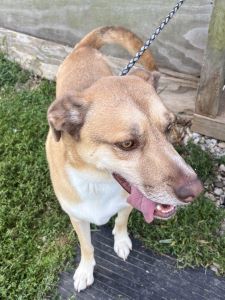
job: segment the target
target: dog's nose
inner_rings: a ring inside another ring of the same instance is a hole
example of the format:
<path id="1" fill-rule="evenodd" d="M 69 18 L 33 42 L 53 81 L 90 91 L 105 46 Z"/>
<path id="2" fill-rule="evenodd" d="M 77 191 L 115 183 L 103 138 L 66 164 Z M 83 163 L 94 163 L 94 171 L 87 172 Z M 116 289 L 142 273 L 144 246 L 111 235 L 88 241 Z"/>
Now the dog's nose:
<path id="1" fill-rule="evenodd" d="M 175 188 L 174 191 L 179 200 L 186 203 L 193 201 L 195 197 L 196 197 L 202 192 L 203 188 L 203 186 L 201 182 L 198 178 L 194 178 L 196 179 L 187 182 Z"/>

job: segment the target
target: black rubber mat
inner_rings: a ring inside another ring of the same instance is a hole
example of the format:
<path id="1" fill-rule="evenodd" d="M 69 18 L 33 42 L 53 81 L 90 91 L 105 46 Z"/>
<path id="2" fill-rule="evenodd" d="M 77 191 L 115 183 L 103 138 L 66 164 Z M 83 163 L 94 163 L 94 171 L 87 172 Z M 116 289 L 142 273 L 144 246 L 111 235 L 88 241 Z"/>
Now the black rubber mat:
<path id="1" fill-rule="evenodd" d="M 113 237 L 109 228 L 101 227 L 98 231 L 92 232 L 92 240 L 95 250 L 96 265 L 94 274 L 95 280 L 94 284 L 83 292 L 78 293 L 74 293 L 73 280 L 74 269 L 72 272 L 63 272 L 60 277 L 59 292 L 61 299 L 69 299 L 74 295 L 76 299 L 82 299 L 86 300 L 95 299 L 99 300 L 118 299 L 147 299 L 156 300 L 161 299 L 176 300 L 199 300 L 203 299 L 212 300 L 225 300 L 225 278 L 216 276 L 212 271 L 207 271 L 201 268 L 195 269 L 176 269 L 176 260 L 170 257 L 157 255 L 145 249 L 139 241 L 133 240 L 133 248 L 126 262 L 120 259 L 115 253 L 113 249 Z M 79 255 L 75 260 L 79 263 Z"/>

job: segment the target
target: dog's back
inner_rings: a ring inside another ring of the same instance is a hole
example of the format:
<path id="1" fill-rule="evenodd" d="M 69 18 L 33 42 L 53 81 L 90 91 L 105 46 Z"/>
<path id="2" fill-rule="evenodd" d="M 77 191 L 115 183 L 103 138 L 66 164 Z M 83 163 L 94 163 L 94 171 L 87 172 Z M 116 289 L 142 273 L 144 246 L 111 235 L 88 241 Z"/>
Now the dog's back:
<path id="1" fill-rule="evenodd" d="M 66 92 L 70 92 L 74 90 L 81 91 L 87 88 L 100 78 L 106 76 L 112 75 L 112 72 L 105 56 L 98 51 L 104 44 L 118 44 L 124 48 L 133 56 L 141 47 L 143 43 L 139 37 L 130 31 L 122 27 L 109 26 L 111 27 L 101 27 L 92 31 L 83 38 L 75 47 L 71 54 L 67 56 L 63 63 L 60 67 L 57 76 L 57 97 L 62 97 Z M 149 50 L 146 51 L 140 60 L 140 62 L 148 71 L 157 70 L 156 64 Z"/>

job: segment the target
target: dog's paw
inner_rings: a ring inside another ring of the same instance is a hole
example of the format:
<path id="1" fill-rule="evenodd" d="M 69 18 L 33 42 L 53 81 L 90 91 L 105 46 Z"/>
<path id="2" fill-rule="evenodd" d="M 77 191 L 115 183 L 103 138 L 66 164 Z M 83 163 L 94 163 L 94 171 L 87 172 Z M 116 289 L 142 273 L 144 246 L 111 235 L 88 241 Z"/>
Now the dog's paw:
<path id="1" fill-rule="evenodd" d="M 79 292 L 85 289 L 89 286 L 93 284 L 94 280 L 93 271 L 94 271 L 95 261 L 91 262 L 92 263 L 81 262 L 75 272 L 74 277 L 73 275 L 74 283 L 74 287 L 77 292 Z"/>
<path id="2" fill-rule="evenodd" d="M 131 249 L 132 251 L 132 243 L 127 233 L 121 233 L 119 234 L 115 232 L 113 232 L 114 236 L 114 250 L 118 256 L 124 260 L 126 260 L 130 252 Z"/>

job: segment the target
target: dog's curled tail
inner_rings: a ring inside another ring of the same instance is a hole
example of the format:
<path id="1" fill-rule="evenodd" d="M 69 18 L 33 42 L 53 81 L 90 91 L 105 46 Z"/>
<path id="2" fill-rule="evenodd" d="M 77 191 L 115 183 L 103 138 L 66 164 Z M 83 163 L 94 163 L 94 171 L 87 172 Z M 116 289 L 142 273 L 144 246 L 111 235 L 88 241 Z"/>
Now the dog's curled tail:
<path id="1" fill-rule="evenodd" d="M 139 49 L 143 46 L 142 40 L 136 35 L 132 32 L 127 29 L 122 27 L 112 26 L 106 27 L 100 27 L 95 29 L 88 34 L 76 45 L 75 49 L 83 47 L 91 47 L 97 49 L 101 48 L 104 44 L 117 44 L 121 46 L 127 50 L 133 57 Z M 153 58 L 150 51 L 146 50 L 144 54 L 140 60 L 140 63 L 144 66 L 149 70 L 157 70 L 157 67 Z"/>

